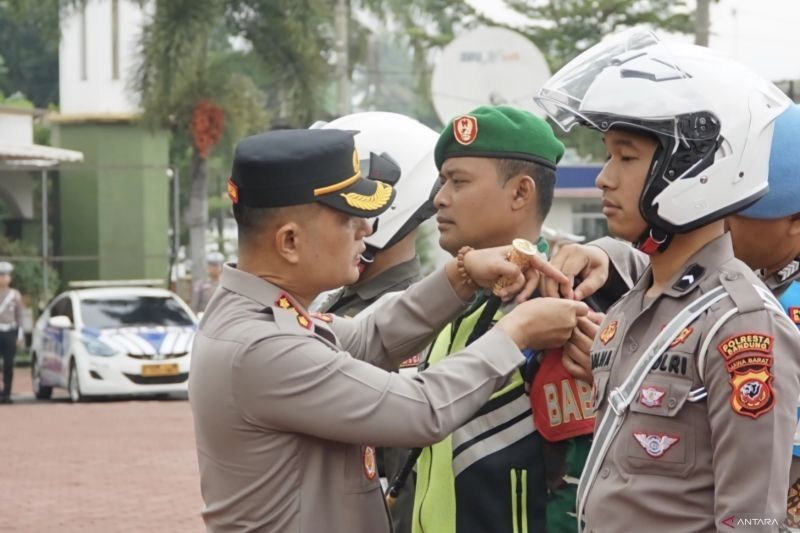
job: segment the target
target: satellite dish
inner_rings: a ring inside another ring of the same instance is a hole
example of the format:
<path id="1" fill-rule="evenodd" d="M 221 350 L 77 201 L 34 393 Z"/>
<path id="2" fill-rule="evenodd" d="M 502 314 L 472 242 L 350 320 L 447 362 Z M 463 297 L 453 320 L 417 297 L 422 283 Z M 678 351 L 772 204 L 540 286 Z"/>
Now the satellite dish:
<path id="1" fill-rule="evenodd" d="M 550 77 L 551 73 L 543 55 L 531 41 L 519 33 L 507 29 L 494 27 L 481 27 L 462 35 L 450 43 L 443 51 L 433 70 L 431 90 L 434 107 L 439 118 L 444 123 L 481 105 L 496 105 L 505 104 L 529 111 L 543 118 L 544 112 L 533 102 L 533 97 Z"/>

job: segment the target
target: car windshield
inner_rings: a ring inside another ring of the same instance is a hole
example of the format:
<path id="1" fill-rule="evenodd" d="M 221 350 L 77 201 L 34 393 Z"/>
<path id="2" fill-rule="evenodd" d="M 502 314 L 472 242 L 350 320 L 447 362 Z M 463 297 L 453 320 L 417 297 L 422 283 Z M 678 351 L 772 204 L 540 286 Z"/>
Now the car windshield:
<path id="1" fill-rule="evenodd" d="M 167 297 L 135 296 L 118 297 L 98 299 L 82 299 L 81 304 L 81 312 L 84 324 L 88 327 L 97 328 L 113 328 L 137 326 L 186 326 L 193 325 L 192 319 L 175 299 Z"/>

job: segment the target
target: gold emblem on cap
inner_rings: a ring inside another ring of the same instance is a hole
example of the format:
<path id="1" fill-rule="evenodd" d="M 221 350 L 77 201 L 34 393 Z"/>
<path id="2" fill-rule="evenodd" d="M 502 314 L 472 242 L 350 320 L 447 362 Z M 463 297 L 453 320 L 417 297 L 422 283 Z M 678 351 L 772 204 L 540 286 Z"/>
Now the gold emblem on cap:
<path id="1" fill-rule="evenodd" d="M 385 205 L 391 197 L 392 191 L 392 187 L 380 181 L 376 181 L 377 187 L 375 193 L 369 196 L 356 193 L 340 193 L 348 205 L 354 208 L 366 211 L 373 211 L 379 209 Z"/>
<path id="2" fill-rule="evenodd" d="M 353 157 L 353 164 L 354 174 L 360 174 L 360 163 L 359 156 L 357 151 L 358 150 L 354 148 Z"/>

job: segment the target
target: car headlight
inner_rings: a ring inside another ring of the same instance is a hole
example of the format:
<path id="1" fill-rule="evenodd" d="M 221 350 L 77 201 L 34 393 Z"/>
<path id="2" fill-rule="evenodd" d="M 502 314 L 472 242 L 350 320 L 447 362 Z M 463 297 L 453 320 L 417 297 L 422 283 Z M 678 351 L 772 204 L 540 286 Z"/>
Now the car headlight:
<path id="1" fill-rule="evenodd" d="M 85 336 L 81 339 L 89 354 L 99 356 L 109 357 L 115 355 L 116 351 L 105 343 L 98 339 Z"/>

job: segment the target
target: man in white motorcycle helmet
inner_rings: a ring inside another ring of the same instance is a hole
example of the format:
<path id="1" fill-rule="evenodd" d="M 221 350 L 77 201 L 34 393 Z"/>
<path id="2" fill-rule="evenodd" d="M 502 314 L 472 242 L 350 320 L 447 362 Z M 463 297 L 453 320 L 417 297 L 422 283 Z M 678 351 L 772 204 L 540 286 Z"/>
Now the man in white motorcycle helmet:
<path id="1" fill-rule="evenodd" d="M 629 30 L 595 46 L 562 68 L 541 90 L 536 100 L 566 132 L 577 124 L 600 131 L 609 156 L 595 183 L 603 191 L 603 210 L 611 233 L 650 255 L 650 266 L 628 294 L 610 309 L 591 350 L 597 417 L 594 442 L 578 489 L 577 511 L 587 531 L 709 531 L 737 526 L 744 518 L 754 531 L 775 530 L 785 514 L 794 412 L 800 384 L 796 354 L 800 349 L 800 336 L 764 285 L 747 266 L 734 258 L 730 237 L 724 233 L 723 218 L 748 206 L 765 194 L 774 120 L 790 105 L 781 91 L 743 66 L 701 47 L 667 45 L 646 30 Z"/>
<path id="2" fill-rule="evenodd" d="M 328 123 L 317 123 L 311 128 L 330 128 L 356 131 L 355 144 L 362 160 L 360 164 L 362 175 L 390 183 L 398 193 L 393 206 L 373 221 L 374 232 L 363 239 L 368 249 L 363 253 L 359 267 L 361 274 L 357 283 L 334 292 L 321 303 L 319 311 L 345 316 L 355 316 L 385 294 L 404 290 L 421 277 L 420 263 L 416 253 L 417 227 L 437 211 L 432 203 L 432 189 L 437 182 L 438 172 L 434 163 L 433 152 L 438 136 L 436 132 L 414 119 L 400 114 L 385 112 L 363 112 L 345 116 Z M 410 532 L 414 487 L 413 474 L 408 477 L 391 510 L 395 533 Z M 379 461 L 383 458 L 382 472 L 391 482 L 406 460 L 408 450 L 386 448 L 379 451 Z M 412 367 L 417 365 L 419 358 L 411 358 L 403 366 Z"/>

